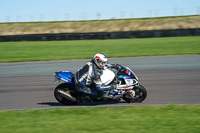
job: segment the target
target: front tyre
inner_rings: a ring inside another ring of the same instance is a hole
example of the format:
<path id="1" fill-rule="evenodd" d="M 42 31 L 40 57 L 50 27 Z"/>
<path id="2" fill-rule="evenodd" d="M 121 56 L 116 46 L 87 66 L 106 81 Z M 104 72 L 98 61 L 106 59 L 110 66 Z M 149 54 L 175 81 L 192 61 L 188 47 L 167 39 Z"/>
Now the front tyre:
<path id="1" fill-rule="evenodd" d="M 70 95 L 72 88 L 72 86 L 71 85 L 66 83 L 63 83 L 59 85 L 55 88 L 54 93 L 54 95 L 57 101 L 62 104 L 67 105 L 75 105 L 79 102 L 75 102 L 67 99 L 63 97 L 61 93 L 58 91 L 63 91 L 69 93 Z"/>
<path id="2" fill-rule="evenodd" d="M 123 99 L 127 102 L 129 103 L 134 102 L 141 102 L 145 100 L 147 96 L 147 92 L 145 88 L 141 85 L 137 85 L 139 86 L 136 86 L 131 90 L 135 91 L 135 95 L 134 96 L 129 92 L 128 91 L 125 95 L 124 93 Z"/>

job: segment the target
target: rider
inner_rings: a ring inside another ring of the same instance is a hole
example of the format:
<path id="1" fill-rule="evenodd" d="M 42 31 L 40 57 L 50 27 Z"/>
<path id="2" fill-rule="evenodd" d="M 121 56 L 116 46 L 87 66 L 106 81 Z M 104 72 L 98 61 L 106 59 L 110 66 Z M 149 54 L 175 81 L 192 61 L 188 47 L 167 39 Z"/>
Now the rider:
<path id="1" fill-rule="evenodd" d="M 78 91 L 91 96 L 96 96 L 94 97 L 98 98 L 102 96 L 103 96 L 103 90 L 106 90 L 113 89 L 114 85 L 103 85 L 100 78 L 101 75 L 103 70 L 107 69 L 107 67 L 115 68 L 118 66 L 116 65 L 112 64 L 107 64 L 108 60 L 107 56 L 105 54 L 101 53 L 97 53 L 93 58 L 91 61 L 90 61 L 80 69 L 76 72 L 75 77 L 76 84 L 76 88 Z M 92 90 L 89 88 L 93 88 L 95 91 L 95 92 Z M 94 87 L 91 87 L 92 86 Z M 95 93 L 96 92 L 98 93 Z"/>

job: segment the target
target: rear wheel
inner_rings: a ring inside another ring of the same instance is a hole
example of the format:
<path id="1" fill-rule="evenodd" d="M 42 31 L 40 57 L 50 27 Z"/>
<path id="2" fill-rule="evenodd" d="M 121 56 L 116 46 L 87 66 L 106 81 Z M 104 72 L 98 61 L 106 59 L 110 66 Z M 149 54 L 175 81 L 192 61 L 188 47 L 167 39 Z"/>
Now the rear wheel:
<path id="1" fill-rule="evenodd" d="M 124 93 L 123 99 L 127 102 L 129 103 L 134 102 L 141 102 L 145 100 L 147 96 L 147 92 L 145 88 L 141 85 L 137 86 L 135 86 L 132 90 L 136 91 L 135 92 L 135 94 L 133 97 L 132 93 L 128 92 L 125 94 Z"/>
<path id="2" fill-rule="evenodd" d="M 67 93 L 71 95 L 72 91 L 72 86 L 71 85 L 66 83 L 63 83 L 59 85 L 55 88 L 54 93 L 54 95 L 57 101 L 62 104 L 67 105 L 76 105 L 78 102 L 73 101 L 69 100 L 62 96 L 62 94 L 58 91 L 65 91 L 63 92 Z"/>

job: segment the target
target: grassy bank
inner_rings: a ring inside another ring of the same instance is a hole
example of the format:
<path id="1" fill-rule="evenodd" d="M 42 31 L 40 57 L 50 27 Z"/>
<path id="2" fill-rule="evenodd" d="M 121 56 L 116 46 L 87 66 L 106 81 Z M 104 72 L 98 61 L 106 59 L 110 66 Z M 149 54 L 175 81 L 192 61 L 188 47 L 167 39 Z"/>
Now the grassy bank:
<path id="1" fill-rule="evenodd" d="M 173 133 L 200 133 L 200 105 L 189 105 L 185 106 L 171 105 L 166 106 L 140 106 L 121 108 L 87 108 L 65 109 L 34 110 L 20 111 L 12 111 L 0 112 L 0 133 L 20 133 L 24 132 L 29 133 L 65 133 L 115 133 L 130 133 L 137 132 L 160 133 L 168 132 Z"/>
<path id="2" fill-rule="evenodd" d="M 122 19 L 114 20 L 116 19 L 107 20 L 85 21 L 73 21 L 51 22 L 35 22 L 13 23 L 0 23 L 0 35 L 14 35 L 31 34 L 62 33 L 76 33 L 97 32 L 105 32 L 126 31 L 134 31 L 153 30 L 174 29 L 198 28 L 200 28 L 199 21 L 200 23 L 200 16 L 198 15 L 196 16 L 187 16 L 171 17 L 151 18 L 129 19 Z"/>
<path id="3" fill-rule="evenodd" d="M 200 54 L 200 35 L 195 37 L 180 37 L 158 38 L 132 39 L 127 39 L 105 40 L 89 40 L 67 41 L 37 41 L 29 42 L 31 41 L 25 42 L 0 42 L 0 62 L 14 62 L 35 61 L 56 60 L 79 59 L 88 58 L 92 58 L 96 53 L 100 52 L 104 53 L 109 57 L 122 57 L 145 56 L 149 56 L 170 55 L 193 54 Z"/>

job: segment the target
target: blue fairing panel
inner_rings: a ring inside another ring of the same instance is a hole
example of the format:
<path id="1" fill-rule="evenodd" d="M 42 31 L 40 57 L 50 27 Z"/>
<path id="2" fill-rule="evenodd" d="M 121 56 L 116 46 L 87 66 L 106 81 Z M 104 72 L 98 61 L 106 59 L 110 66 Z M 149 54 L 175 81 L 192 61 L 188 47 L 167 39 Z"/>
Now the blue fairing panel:
<path id="1" fill-rule="evenodd" d="M 118 78 L 131 79 L 133 79 L 129 76 L 120 75 Z"/>
<path id="2" fill-rule="evenodd" d="M 74 74 L 72 72 L 68 71 L 60 71 L 62 72 L 57 72 L 56 74 L 58 79 L 62 80 L 68 83 L 73 83 Z"/>

